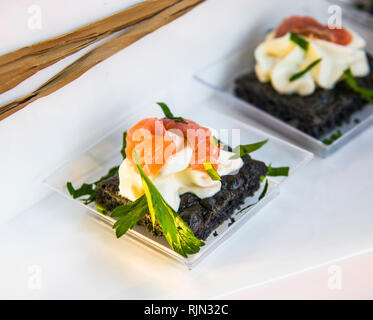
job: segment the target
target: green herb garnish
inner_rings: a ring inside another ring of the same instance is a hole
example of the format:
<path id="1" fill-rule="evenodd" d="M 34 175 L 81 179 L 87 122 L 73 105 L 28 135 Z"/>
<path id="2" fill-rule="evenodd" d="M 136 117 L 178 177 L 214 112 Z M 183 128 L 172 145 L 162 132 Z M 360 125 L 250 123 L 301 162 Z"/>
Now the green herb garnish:
<path id="1" fill-rule="evenodd" d="M 299 46 L 304 50 L 307 51 L 309 44 L 309 42 L 303 38 L 294 33 L 291 32 L 290 35 L 290 40 L 292 41 Z"/>
<path id="2" fill-rule="evenodd" d="M 251 207 L 252 207 L 258 203 L 258 201 L 256 202 L 251 204 L 243 208 L 239 211 L 236 213 L 234 214 L 236 215 Z"/>
<path id="3" fill-rule="evenodd" d="M 255 151 L 259 149 L 269 141 L 269 139 L 268 139 L 252 144 L 244 145 L 240 145 L 234 148 L 233 151 L 234 155 L 229 158 L 232 159 L 236 159 L 242 157 Z"/>
<path id="4" fill-rule="evenodd" d="M 88 196 L 88 198 L 81 200 L 86 204 L 88 204 L 94 201 L 96 197 L 96 193 L 95 186 L 94 184 L 87 184 L 85 183 L 81 185 L 78 189 L 74 189 L 71 182 L 67 182 L 67 188 L 70 194 L 74 199 L 79 198 L 83 196 Z"/>
<path id="5" fill-rule="evenodd" d="M 266 182 L 263 190 L 261 194 L 258 199 L 258 201 L 262 200 L 265 196 L 268 190 L 268 184 L 269 186 L 268 179 L 266 179 Z"/>
<path id="6" fill-rule="evenodd" d="M 120 219 L 113 225 L 113 229 L 115 229 L 117 238 L 119 238 L 125 234 L 128 230 L 133 228 L 135 224 L 145 216 L 149 211 L 146 197 L 143 195 L 135 201 L 128 204 L 119 206 L 114 209 L 111 214 L 111 217 L 120 217 Z"/>
<path id="7" fill-rule="evenodd" d="M 176 122 L 180 122 L 186 124 L 188 123 L 181 117 L 175 117 L 166 104 L 162 102 L 157 102 L 157 104 L 161 107 L 164 114 L 166 118 L 174 120 Z"/>
<path id="8" fill-rule="evenodd" d="M 98 180 L 90 184 L 84 183 L 77 189 L 74 188 L 71 182 L 67 182 L 66 186 L 70 194 L 74 199 L 79 198 L 85 196 L 89 196 L 82 200 L 84 204 L 88 204 L 94 202 L 96 198 L 97 185 L 101 182 L 115 175 L 119 169 L 119 165 L 110 169 L 107 174 L 102 177 Z M 126 145 L 126 139 L 127 133 L 125 130 L 123 133 L 123 138 L 121 152 L 124 160 L 126 157 L 125 151 Z M 102 212 L 102 213 L 106 214 L 104 210 L 106 208 L 98 208 L 98 211 Z"/>
<path id="9" fill-rule="evenodd" d="M 97 185 L 104 180 L 105 180 L 113 176 L 118 172 L 119 168 L 119 166 L 117 166 L 110 169 L 107 174 L 102 177 L 98 180 L 90 184 L 85 183 L 83 184 L 77 189 L 74 188 L 71 182 L 67 182 L 67 188 L 70 194 L 74 199 L 79 198 L 83 196 L 88 196 L 87 198 L 83 199 L 82 200 L 84 204 L 89 204 L 96 200 Z"/>
<path id="10" fill-rule="evenodd" d="M 220 148 L 221 143 L 219 139 L 218 139 L 214 136 L 212 136 L 214 143 L 216 147 Z"/>
<path id="11" fill-rule="evenodd" d="M 237 214 L 238 214 L 247 209 L 255 205 L 261 200 L 264 198 L 267 193 L 269 184 L 267 179 L 265 183 L 265 184 L 264 188 L 261 194 L 256 202 L 249 205 L 245 207 L 236 213 Z M 262 180 L 261 183 L 263 182 Z"/>
<path id="12" fill-rule="evenodd" d="M 342 135 L 342 134 L 341 130 L 338 130 L 338 131 L 334 133 L 328 138 L 323 139 L 322 142 L 327 145 L 330 145 L 340 138 Z"/>
<path id="13" fill-rule="evenodd" d="M 206 171 L 213 181 L 214 180 L 221 180 L 221 178 L 214 167 L 211 163 L 212 162 L 204 162 L 203 165 Z"/>
<path id="14" fill-rule="evenodd" d="M 144 172 L 139 164 L 136 152 L 134 150 L 134 159 L 140 174 L 145 194 L 135 201 L 128 204 L 116 207 L 111 213 L 111 217 L 120 217 L 113 227 L 116 231 L 117 238 L 121 237 L 149 212 L 152 218 L 153 227 L 156 219 L 162 229 L 164 235 L 174 251 L 185 257 L 189 254 L 197 253 L 204 244 L 202 241 L 195 237 L 192 231 L 180 217 L 167 203 L 151 181 Z"/>
<path id="15" fill-rule="evenodd" d="M 361 88 L 357 83 L 351 72 L 350 68 L 348 68 L 348 69 L 344 71 L 345 79 L 346 83 L 350 86 L 351 89 L 357 93 L 359 93 L 364 100 L 365 98 L 368 102 L 373 103 L 373 90 L 371 89 Z"/>
<path id="16" fill-rule="evenodd" d="M 97 211 L 105 215 L 109 214 L 108 213 L 108 210 L 102 206 L 96 203 L 96 205 Z"/>
<path id="17" fill-rule="evenodd" d="M 167 203 L 152 182 L 147 176 L 139 164 L 136 152 L 134 151 L 134 158 L 141 177 L 143 187 L 147 202 L 150 215 L 155 218 L 154 221 L 152 217 L 153 227 L 156 219 L 158 222 L 162 229 L 164 235 L 170 245 L 174 251 L 185 257 L 189 254 L 196 254 L 204 244 L 204 242 L 195 237 L 192 231 L 180 217 Z"/>
<path id="18" fill-rule="evenodd" d="M 297 73 L 296 73 L 290 77 L 289 81 L 291 82 L 296 80 L 300 78 L 305 74 L 311 70 L 313 68 L 319 63 L 321 62 L 322 58 L 319 58 L 311 63 L 303 70 Z"/>
<path id="19" fill-rule="evenodd" d="M 282 167 L 274 168 L 270 165 L 269 164 L 268 169 L 267 176 L 273 176 L 271 177 L 280 176 L 288 176 L 290 168 L 288 167 Z"/>
<path id="20" fill-rule="evenodd" d="M 120 152 L 122 154 L 123 160 L 126 159 L 126 155 L 125 151 L 127 144 L 126 140 L 127 136 L 127 131 L 124 131 L 123 133 L 122 144 L 122 148 Z"/>
<path id="21" fill-rule="evenodd" d="M 264 188 L 261 194 L 258 199 L 258 201 L 245 207 L 235 214 L 238 214 L 247 209 L 255 205 L 264 198 L 267 193 L 269 185 L 268 179 L 265 178 L 268 176 L 288 176 L 290 168 L 288 167 L 282 167 L 274 168 L 270 165 L 267 167 L 268 171 L 266 175 L 260 177 L 260 182 L 263 183 L 265 179 L 266 180 Z"/>

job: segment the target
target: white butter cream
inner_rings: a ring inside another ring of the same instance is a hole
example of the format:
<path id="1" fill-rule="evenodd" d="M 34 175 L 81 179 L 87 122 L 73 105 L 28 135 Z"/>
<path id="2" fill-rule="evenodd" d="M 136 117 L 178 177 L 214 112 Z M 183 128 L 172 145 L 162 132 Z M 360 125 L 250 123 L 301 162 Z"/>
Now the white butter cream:
<path id="1" fill-rule="evenodd" d="M 211 197 L 221 190 L 221 182 L 214 180 L 205 172 L 193 169 L 189 166 L 194 151 L 189 147 L 182 148 L 183 141 L 181 137 L 175 134 L 171 134 L 176 146 L 177 152 L 169 158 L 158 174 L 152 181 L 167 203 L 177 212 L 180 202 L 180 195 L 190 192 L 201 198 Z M 119 191 L 122 196 L 132 201 L 135 200 L 144 194 L 140 175 L 130 161 L 126 158 L 122 163 L 119 169 Z M 218 161 L 218 167 L 217 172 L 222 176 L 237 173 L 244 163 L 241 158 L 235 159 L 228 159 L 234 154 L 221 149 Z"/>
<path id="2" fill-rule="evenodd" d="M 274 38 L 274 32 L 270 33 L 260 45 L 256 49 L 254 54 L 256 62 L 255 71 L 260 82 L 270 82 L 275 90 L 281 94 L 289 94 L 296 93 L 300 95 L 308 95 L 313 93 L 317 86 L 327 89 L 332 89 L 341 78 L 345 70 L 350 68 L 353 76 L 358 77 L 366 76 L 370 71 L 366 54 L 363 49 L 366 45 L 365 41 L 353 31 L 349 30 L 353 37 L 351 42 L 346 46 L 337 44 L 324 40 L 307 38 L 309 45 L 307 52 L 291 41 L 289 33 L 279 38 Z M 298 79 L 293 81 L 289 81 L 290 77 L 296 73 L 302 71 L 310 64 L 319 58 L 323 59 L 315 67 Z"/>

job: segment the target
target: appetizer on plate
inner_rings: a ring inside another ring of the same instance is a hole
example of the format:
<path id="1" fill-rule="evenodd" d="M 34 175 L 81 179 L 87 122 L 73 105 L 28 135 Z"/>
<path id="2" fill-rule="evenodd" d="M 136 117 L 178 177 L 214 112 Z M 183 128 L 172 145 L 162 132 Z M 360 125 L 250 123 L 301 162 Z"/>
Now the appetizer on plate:
<path id="1" fill-rule="evenodd" d="M 365 51 L 366 42 L 355 32 L 342 28 L 331 27 L 322 24 L 310 17 L 300 16 L 294 16 L 284 20 L 276 29 L 270 32 L 255 50 L 255 70 L 236 79 L 234 91 L 236 96 L 248 102 L 308 134 L 319 139 L 331 133 L 344 123 L 349 122 L 353 114 L 364 107 L 373 100 L 373 91 L 368 88 L 373 88 L 373 75 L 371 71 L 373 60 Z M 338 132 L 332 136 L 336 139 L 342 134 Z M 333 141 L 324 140 L 328 144 Z"/>
<path id="2" fill-rule="evenodd" d="M 252 144 L 236 146 L 233 150 L 218 140 L 217 134 L 214 130 L 200 125 L 194 121 L 174 116 L 166 104 L 158 103 L 164 112 L 165 118 L 149 118 L 143 119 L 123 134 L 123 146 L 121 152 L 124 160 L 120 165 L 109 170 L 108 174 L 92 184 L 84 184 L 76 190 L 69 181 L 66 187 L 73 198 L 81 198 L 86 204 L 94 201 L 101 213 L 118 219 L 114 226 L 118 239 L 137 224 L 143 224 L 149 232 L 157 236 L 164 236 L 174 251 L 185 257 L 190 254 L 197 253 L 208 237 L 218 226 L 233 215 L 242 205 L 247 197 L 253 197 L 262 185 L 263 190 L 258 198 L 259 202 L 265 195 L 268 185 L 267 176 L 287 176 L 289 171 L 288 167 L 274 168 L 250 157 L 249 153 L 254 152 L 266 144 L 267 140 Z"/>

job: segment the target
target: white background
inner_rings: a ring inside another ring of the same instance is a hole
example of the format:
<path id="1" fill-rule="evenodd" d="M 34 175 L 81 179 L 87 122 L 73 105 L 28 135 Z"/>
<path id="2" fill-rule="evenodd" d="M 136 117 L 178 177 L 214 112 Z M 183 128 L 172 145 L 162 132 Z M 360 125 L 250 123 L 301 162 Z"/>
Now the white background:
<path id="1" fill-rule="evenodd" d="M 111 232 L 86 217 L 84 210 L 47 190 L 41 183 L 54 169 L 80 153 L 128 115 L 138 110 L 143 103 L 156 100 L 169 87 L 189 90 L 192 75 L 201 68 L 258 36 L 257 24 L 261 24 L 263 30 L 278 23 L 281 18 L 300 10 L 307 1 L 281 1 L 209 0 L 187 15 L 148 36 L 97 66 L 69 85 L 48 97 L 38 100 L 23 110 L 0 122 L 0 193 L 1 197 L 0 232 L 0 298 L 210 298 L 229 295 L 233 297 L 274 297 L 310 297 L 344 297 L 373 298 L 372 280 L 372 255 L 350 261 L 360 278 L 350 282 L 348 272 L 344 273 L 342 287 L 339 291 L 326 289 L 330 275 L 322 265 L 362 253 L 373 247 L 372 165 L 373 153 L 372 147 L 373 129 L 369 129 L 340 151 L 325 161 L 317 157 L 282 188 L 281 195 L 202 264 L 191 272 L 175 267 L 165 260 L 143 251 L 126 239 L 117 241 Z M 41 0 L 37 1 L 5 0 L 0 3 L 0 54 L 63 33 L 124 8 L 136 2 L 125 0 L 55 1 Z M 43 71 L 0 97 L 1 105 L 27 93 L 82 53 L 79 53 Z M 284 279 L 278 284 L 281 289 L 246 289 L 274 279 L 281 278 L 319 266 L 318 286 L 312 286 L 307 276 L 296 275 L 296 288 Z M 28 8 L 35 4 L 42 8 L 42 30 L 28 29 Z M 327 14 L 327 7 L 320 1 L 312 1 L 314 14 Z M 30 286 L 35 271 L 36 265 L 42 276 L 41 288 Z M 369 285 L 365 290 L 354 290 L 352 282 Z M 201 92 L 193 91 L 197 98 Z"/>

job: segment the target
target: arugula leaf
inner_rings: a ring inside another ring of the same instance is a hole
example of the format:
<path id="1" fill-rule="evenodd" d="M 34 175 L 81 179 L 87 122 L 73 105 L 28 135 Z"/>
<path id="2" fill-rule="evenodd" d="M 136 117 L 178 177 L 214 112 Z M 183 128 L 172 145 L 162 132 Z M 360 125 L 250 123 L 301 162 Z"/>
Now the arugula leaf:
<path id="1" fill-rule="evenodd" d="M 291 32 L 290 35 L 290 40 L 292 41 L 299 46 L 304 50 L 307 51 L 309 46 L 309 42 L 303 38 L 294 33 Z"/>
<path id="2" fill-rule="evenodd" d="M 167 203 L 152 182 L 147 176 L 139 164 L 137 155 L 134 149 L 134 158 L 141 177 L 149 211 L 152 216 L 156 218 L 162 229 L 164 236 L 174 251 L 185 257 L 189 254 L 199 253 L 200 247 L 204 245 L 204 242 L 195 237 L 192 231 L 180 217 Z"/>
<path id="3" fill-rule="evenodd" d="M 334 133 L 328 138 L 323 139 L 322 142 L 327 145 L 330 145 L 337 140 L 342 136 L 342 134 L 341 130 L 338 130 L 338 131 Z"/>
<path id="4" fill-rule="evenodd" d="M 270 165 L 269 164 L 268 169 L 267 176 L 273 176 L 271 177 L 278 176 L 288 176 L 290 168 L 288 167 L 282 167 L 274 168 Z"/>
<path id="5" fill-rule="evenodd" d="M 148 209 L 147 200 L 144 194 L 135 201 L 128 204 L 119 206 L 114 209 L 111 214 L 111 217 L 122 217 L 113 225 L 113 229 L 115 229 L 117 238 L 119 238 L 125 234 L 128 230 L 133 228 L 136 223 L 140 220 L 148 213 Z"/>
<path id="6" fill-rule="evenodd" d="M 297 73 L 296 73 L 290 77 L 289 81 L 291 82 L 296 80 L 300 78 L 305 74 L 311 70 L 313 68 L 319 63 L 321 62 L 322 58 L 319 58 L 311 63 L 303 70 Z"/>
<path id="7" fill-rule="evenodd" d="M 269 139 L 268 139 L 252 144 L 244 145 L 240 145 L 234 148 L 233 151 L 235 154 L 229 158 L 232 159 L 237 159 L 253 152 L 259 149 L 269 141 Z"/>
<path id="8" fill-rule="evenodd" d="M 211 162 L 204 162 L 203 165 L 206 171 L 213 181 L 214 180 L 221 180 L 221 178 L 218 173 L 215 169 Z"/>
<path id="9" fill-rule="evenodd" d="M 122 148 L 120 152 L 122 154 L 123 160 L 126 159 L 126 155 L 125 151 L 127 144 L 126 140 L 127 136 L 127 131 L 124 131 L 123 133 L 123 137 Z"/>
<path id="10" fill-rule="evenodd" d="M 371 89 L 361 88 L 357 83 L 351 72 L 350 68 L 349 68 L 344 71 L 345 79 L 346 82 L 350 87 L 353 91 L 360 94 L 362 98 L 366 99 L 368 102 L 373 103 L 373 90 Z"/>
<path id="11" fill-rule="evenodd" d="M 157 102 L 157 104 L 161 107 L 164 114 L 166 118 L 174 120 L 176 122 L 180 122 L 185 124 L 189 124 L 181 117 L 175 117 L 166 104 L 162 102 Z"/>

